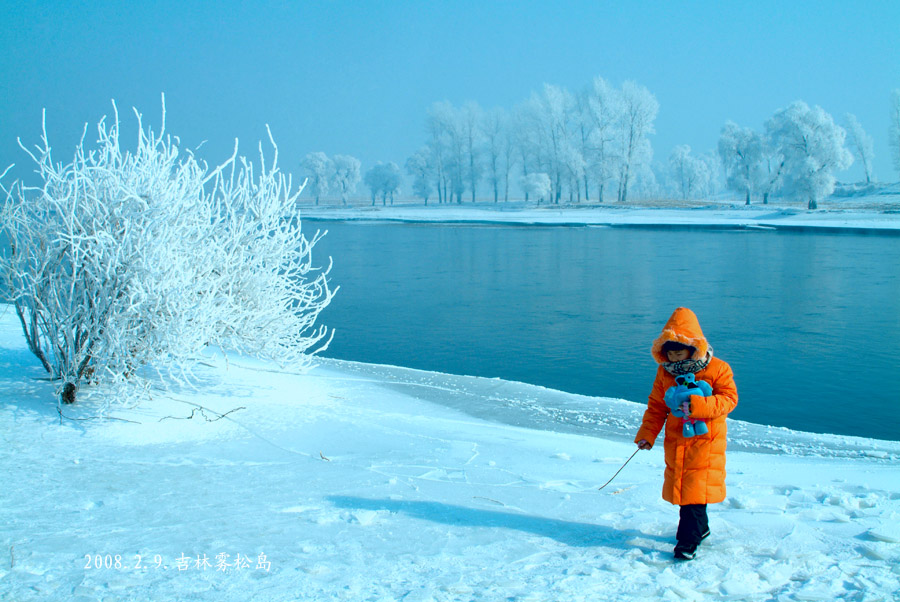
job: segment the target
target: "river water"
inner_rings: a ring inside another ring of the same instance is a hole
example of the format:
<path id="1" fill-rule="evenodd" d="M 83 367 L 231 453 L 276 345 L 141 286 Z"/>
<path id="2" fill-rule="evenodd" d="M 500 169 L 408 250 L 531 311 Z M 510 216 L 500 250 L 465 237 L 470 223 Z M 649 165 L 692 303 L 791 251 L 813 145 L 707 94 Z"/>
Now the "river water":
<path id="1" fill-rule="evenodd" d="M 728 362 L 734 369 L 740 400 L 732 418 L 801 430 L 900 440 L 900 363 L 894 346 L 900 342 L 900 236 L 688 229 L 444 225 L 306 221 L 304 231 L 320 228 L 330 231 L 314 249 L 318 259 L 333 257 L 332 283 L 342 288 L 318 321 L 337 330 L 326 357 L 518 381 L 591 396 L 615 397 L 645 404 L 657 369 L 648 349 L 673 310 L 680 305 L 694 309 L 717 356 Z"/>

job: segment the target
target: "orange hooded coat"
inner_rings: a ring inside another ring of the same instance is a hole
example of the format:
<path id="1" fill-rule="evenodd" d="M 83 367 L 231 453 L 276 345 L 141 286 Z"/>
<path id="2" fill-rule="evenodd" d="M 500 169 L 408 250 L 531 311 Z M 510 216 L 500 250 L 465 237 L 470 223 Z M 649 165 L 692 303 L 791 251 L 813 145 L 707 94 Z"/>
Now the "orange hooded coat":
<path id="1" fill-rule="evenodd" d="M 738 395 L 731 368 L 726 362 L 713 357 L 704 369 L 696 373 L 696 379 L 705 381 L 711 385 L 713 393 L 710 397 L 691 395 L 691 417 L 705 421 L 709 429 L 708 434 L 687 438 L 682 435 L 682 419 L 671 415 L 663 397 L 668 388 L 676 385 L 675 378 L 661 365 L 669 361 L 662 351 L 663 344 L 670 340 L 696 348 L 691 359 L 702 359 L 711 350 L 694 313 L 686 308 L 677 308 L 666 324 L 661 335 L 653 344 L 652 353 L 659 365 L 642 423 L 634 442 L 644 439 L 653 445 L 664 424 L 665 471 L 662 498 L 669 502 L 678 505 L 719 503 L 724 500 L 726 492 L 725 483 L 726 417 L 738 404 Z"/>

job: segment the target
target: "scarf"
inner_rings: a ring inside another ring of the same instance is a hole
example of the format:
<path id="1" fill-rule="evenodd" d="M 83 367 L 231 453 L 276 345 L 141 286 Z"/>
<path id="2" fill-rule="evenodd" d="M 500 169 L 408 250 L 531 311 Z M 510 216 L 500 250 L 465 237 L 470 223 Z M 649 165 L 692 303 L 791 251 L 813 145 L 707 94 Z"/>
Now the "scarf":
<path id="1" fill-rule="evenodd" d="M 707 367 L 713 356 L 713 348 L 710 346 L 705 357 L 701 359 L 691 359 L 691 358 L 676 362 L 667 362 L 662 364 L 665 370 L 673 376 L 678 376 L 690 373 L 695 374 Z"/>

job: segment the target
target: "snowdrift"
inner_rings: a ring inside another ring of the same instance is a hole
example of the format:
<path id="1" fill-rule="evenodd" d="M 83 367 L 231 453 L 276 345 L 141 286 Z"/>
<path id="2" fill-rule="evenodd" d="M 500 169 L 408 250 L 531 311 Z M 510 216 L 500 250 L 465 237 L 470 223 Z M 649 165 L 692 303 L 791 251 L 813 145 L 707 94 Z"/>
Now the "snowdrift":
<path id="1" fill-rule="evenodd" d="M 0 421 L 3 485 L 0 489 L 0 598 L 7 600 L 441 600 L 706 600 L 711 599 L 892 600 L 900 593 L 900 443 L 809 434 L 732 422 L 727 502 L 710 507 L 712 535 L 693 562 L 677 564 L 671 559 L 678 509 L 661 501 L 662 446 L 639 454 L 604 492 L 597 490 L 635 450 L 630 438 L 642 407 L 620 400 L 596 398 L 593 412 L 571 410 L 577 405 L 566 394 L 523 384 L 328 360 L 306 375 L 245 358 L 210 354 L 198 390 L 155 388 L 149 400 L 108 400 L 101 392 L 57 413 L 50 384 L 26 349 L 12 311 L 0 311 Z"/>

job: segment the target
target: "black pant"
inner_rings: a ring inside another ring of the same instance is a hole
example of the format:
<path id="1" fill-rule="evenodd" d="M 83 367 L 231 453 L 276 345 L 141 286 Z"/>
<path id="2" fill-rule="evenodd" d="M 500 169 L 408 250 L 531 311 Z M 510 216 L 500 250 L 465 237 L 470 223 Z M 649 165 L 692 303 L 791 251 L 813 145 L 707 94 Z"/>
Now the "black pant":
<path id="1" fill-rule="evenodd" d="M 694 505 L 684 505 L 680 507 L 680 519 L 678 528 L 676 538 L 679 543 L 690 544 L 699 544 L 701 538 L 709 529 L 708 525 L 707 504 L 696 504 Z"/>

